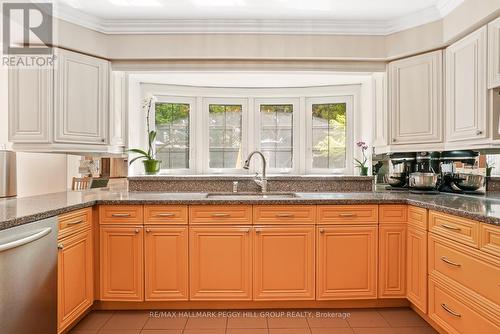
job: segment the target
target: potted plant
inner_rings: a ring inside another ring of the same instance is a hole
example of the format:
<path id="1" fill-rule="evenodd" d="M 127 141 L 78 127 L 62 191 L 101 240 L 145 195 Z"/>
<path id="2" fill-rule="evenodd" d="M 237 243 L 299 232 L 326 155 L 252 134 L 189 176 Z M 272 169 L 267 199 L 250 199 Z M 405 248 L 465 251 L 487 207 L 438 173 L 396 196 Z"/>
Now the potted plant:
<path id="1" fill-rule="evenodd" d="M 149 175 L 153 175 L 158 173 L 160 169 L 161 161 L 156 159 L 156 153 L 155 149 L 154 144 L 156 140 L 157 132 L 150 129 L 150 114 L 151 108 L 154 103 L 155 99 L 153 95 L 148 95 L 144 100 L 142 108 L 146 111 L 146 118 L 148 138 L 148 148 L 147 153 L 145 150 L 137 148 L 127 150 L 128 151 L 139 155 L 130 160 L 129 165 L 130 165 L 137 160 L 142 159 L 144 164 L 145 174 Z"/>
<path id="2" fill-rule="evenodd" d="M 360 175 L 363 176 L 367 176 L 368 174 L 368 166 L 366 166 L 367 160 L 366 153 L 365 153 L 368 148 L 368 146 L 365 142 L 361 141 L 359 141 L 358 143 L 357 141 L 357 146 L 361 148 L 363 157 L 363 161 L 358 160 L 360 159 L 354 158 L 354 159 L 356 163 L 355 166 L 359 168 L 360 168 Z"/>

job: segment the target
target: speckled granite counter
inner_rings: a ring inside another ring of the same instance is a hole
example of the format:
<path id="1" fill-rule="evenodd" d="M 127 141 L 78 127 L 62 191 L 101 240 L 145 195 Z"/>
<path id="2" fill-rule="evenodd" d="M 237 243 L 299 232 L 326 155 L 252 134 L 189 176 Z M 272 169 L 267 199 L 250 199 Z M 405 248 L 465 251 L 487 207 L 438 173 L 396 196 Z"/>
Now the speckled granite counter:
<path id="1" fill-rule="evenodd" d="M 206 193 L 166 193 L 144 192 L 116 192 L 101 190 L 94 190 L 81 192 L 76 191 L 56 193 L 24 198 L 0 199 L 0 230 L 46 218 L 77 209 L 92 206 L 96 204 L 222 204 L 226 205 L 235 204 L 405 204 L 409 204 L 452 214 L 500 226 L 500 193 L 494 193 L 481 197 L 445 194 L 431 195 L 425 195 L 402 193 L 379 192 L 343 193 L 298 193 L 298 197 L 293 198 L 253 199 L 231 198 L 232 199 L 206 198 Z"/>

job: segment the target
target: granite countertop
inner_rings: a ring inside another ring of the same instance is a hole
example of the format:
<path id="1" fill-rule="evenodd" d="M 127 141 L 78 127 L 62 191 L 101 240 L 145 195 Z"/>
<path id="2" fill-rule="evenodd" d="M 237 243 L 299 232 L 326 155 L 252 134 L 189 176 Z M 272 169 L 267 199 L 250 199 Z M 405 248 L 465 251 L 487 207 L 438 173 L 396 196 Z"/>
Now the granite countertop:
<path id="1" fill-rule="evenodd" d="M 407 204 L 414 205 L 480 221 L 486 223 L 500 226 L 500 193 L 492 193 L 485 196 L 473 196 L 446 194 L 427 195 L 391 192 L 331 193 L 298 193 L 298 197 L 290 198 L 265 198 L 253 199 L 232 197 L 228 198 L 206 198 L 206 193 L 169 193 L 96 190 L 86 191 L 69 191 L 22 198 L 0 199 L 0 230 L 20 225 L 50 217 L 81 208 L 90 207 L 96 204 L 218 204 L 226 205 L 235 204 Z"/>

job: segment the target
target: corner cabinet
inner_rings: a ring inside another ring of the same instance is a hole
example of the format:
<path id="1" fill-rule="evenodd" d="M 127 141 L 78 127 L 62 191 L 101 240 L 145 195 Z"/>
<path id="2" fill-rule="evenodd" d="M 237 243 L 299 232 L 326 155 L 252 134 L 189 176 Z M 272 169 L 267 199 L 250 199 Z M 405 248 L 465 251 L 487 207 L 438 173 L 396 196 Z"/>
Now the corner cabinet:
<path id="1" fill-rule="evenodd" d="M 488 24 L 488 74 L 488 88 L 490 89 L 495 88 L 500 86 L 500 17 L 493 21 Z"/>
<path id="2" fill-rule="evenodd" d="M 488 97 L 486 76 L 487 72 L 487 27 L 485 26 L 448 47 L 446 51 L 446 107 L 447 129 L 447 142 L 464 141 L 468 142 L 488 138 L 488 114 L 487 103 Z"/>
<path id="3" fill-rule="evenodd" d="M 389 110 L 391 125 L 390 145 L 433 143 L 439 143 L 443 141 L 442 120 L 442 51 L 436 51 L 391 62 L 388 67 L 389 93 Z"/>

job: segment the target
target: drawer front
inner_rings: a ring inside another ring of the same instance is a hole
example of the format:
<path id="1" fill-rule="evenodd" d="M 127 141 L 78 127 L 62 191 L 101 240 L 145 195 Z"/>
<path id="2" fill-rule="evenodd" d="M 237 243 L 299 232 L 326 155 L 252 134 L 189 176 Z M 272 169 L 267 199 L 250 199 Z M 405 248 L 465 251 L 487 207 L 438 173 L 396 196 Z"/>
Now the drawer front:
<path id="1" fill-rule="evenodd" d="M 370 224 L 378 224 L 378 205 L 319 205 L 317 208 L 317 216 L 318 224 L 327 224 L 340 225 L 357 223 Z"/>
<path id="2" fill-rule="evenodd" d="M 100 220 L 100 224 L 130 224 L 139 225 L 143 224 L 143 206 L 139 205 L 103 205 L 99 207 Z"/>
<path id="3" fill-rule="evenodd" d="M 480 249 L 485 252 L 500 257 L 500 226 L 489 225 L 482 223 L 480 226 Z"/>
<path id="4" fill-rule="evenodd" d="M 455 294 L 448 288 L 444 285 L 436 282 L 431 278 L 429 281 L 429 317 L 450 334 L 480 333 L 489 334 L 500 333 L 500 329 L 499 325 L 494 323 L 479 312 L 477 308 L 466 302 L 463 295 Z"/>
<path id="5" fill-rule="evenodd" d="M 407 209 L 407 205 L 380 205 L 379 208 L 379 219 L 378 219 L 380 223 L 406 223 L 408 219 Z"/>
<path id="6" fill-rule="evenodd" d="M 480 223 L 475 221 L 434 211 L 429 211 L 429 230 L 432 232 L 467 245 L 477 248 L 479 247 L 479 231 Z"/>
<path id="7" fill-rule="evenodd" d="M 427 218 L 427 209 L 412 206 L 408 206 L 408 224 L 422 229 L 427 230 L 428 219 Z"/>
<path id="8" fill-rule="evenodd" d="M 59 216 L 59 222 L 58 224 L 59 228 L 58 237 L 61 238 L 71 235 L 79 231 L 90 227 L 92 222 L 92 209 L 90 208 L 83 209 L 67 213 Z"/>
<path id="9" fill-rule="evenodd" d="M 252 206 L 248 205 L 195 205 L 189 207 L 189 220 L 190 224 L 251 224 L 252 220 Z"/>
<path id="10" fill-rule="evenodd" d="M 185 205 L 175 206 L 177 205 L 145 205 L 144 208 L 144 220 L 145 224 L 188 224 L 188 207 Z"/>
<path id="11" fill-rule="evenodd" d="M 500 261 L 493 261 L 491 256 L 485 256 L 482 252 L 471 249 L 467 247 L 461 247 L 455 243 L 432 236 L 429 239 L 429 273 L 438 272 L 500 305 Z M 492 261 L 488 261 L 490 257 Z"/>
<path id="12" fill-rule="evenodd" d="M 255 224 L 315 224 L 316 205 L 279 205 L 277 206 L 254 206 L 253 211 L 253 215 Z"/>

